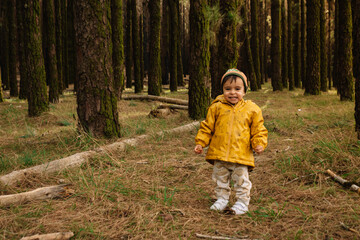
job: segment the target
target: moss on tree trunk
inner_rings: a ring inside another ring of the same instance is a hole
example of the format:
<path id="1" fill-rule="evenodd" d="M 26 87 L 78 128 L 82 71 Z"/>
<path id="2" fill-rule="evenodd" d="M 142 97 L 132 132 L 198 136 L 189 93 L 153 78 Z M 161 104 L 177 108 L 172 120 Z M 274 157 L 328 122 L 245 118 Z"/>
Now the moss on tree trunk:
<path id="1" fill-rule="evenodd" d="M 153 95 L 160 96 L 161 90 L 161 61 L 160 57 L 161 52 L 160 47 L 161 21 L 160 0 L 154 0 L 149 2 L 150 20 L 150 39 L 149 60 L 148 83 L 148 94 Z"/>
<path id="2" fill-rule="evenodd" d="M 190 35 L 192 40 L 190 43 L 190 63 L 189 102 L 189 116 L 193 119 L 200 119 L 205 117 L 210 98 L 210 85 L 209 66 L 210 56 L 209 43 L 210 45 L 209 36 L 209 24 L 204 13 L 206 5 L 207 5 L 206 0 L 194 0 L 190 2 Z"/>
<path id="3" fill-rule="evenodd" d="M 274 91 L 280 90 L 281 91 L 283 90 L 283 86 L 281 76 L 281 31 L 280 18 L 281 20 L 280 11 L 280 0 L 272 0 L 271 3 L 271 17 L 272 21 L 271 42 L 271 80 L 272 86 Z"/>
<path id="4" fill-rule="evenodd" d="M 46 82 L 46 77 L 41 42 L 41 36 L 39 23 L 40 21 L 40 4 L 39 0 L 28 0 L 27 3 L 26 8 L 24 12 L 24 23 L 26 23 L 24 26 L 24 39 L 27 43 L 24 48 L 25 54 L 25 63 L 29 90 L 28 93 L 28 112 L 29 116 L 38 116 L 43 112 L 48 110 L 48 100 Z"/>
<path id="5" fill-rule="evenodd" d="M 107 17 L 111 15 L 110 5 L 111 0 L 102 1 L 94 0 L 77 0 L 75 3 L 75 27 L 78 65 L 77 68 L 77 74 L 79 78 L 77 97 L 77 111 L 79 118 L 79 126 L 85 130 L 96 136 L 116 137 L 120 136 L 120 129 L 117 106 L 117 95 L 114 89 L 112 62 L 112 40 L 110 19 Z"/>

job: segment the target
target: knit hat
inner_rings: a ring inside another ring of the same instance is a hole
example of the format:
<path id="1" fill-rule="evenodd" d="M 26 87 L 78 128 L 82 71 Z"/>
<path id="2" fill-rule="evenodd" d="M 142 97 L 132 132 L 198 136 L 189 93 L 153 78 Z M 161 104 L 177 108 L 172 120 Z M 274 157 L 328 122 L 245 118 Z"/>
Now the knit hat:
<path id="1" fill-rule="evenodd" d="M 223 84 L 223 80 L 228 76 L 236 76 L 242 79 L 242 80 L 244 84 L 245 92 L 245 94 L 248 88 L 247 79 L 247 78 L 245 74 L 237 69 L 228 69 L 224 75 L 222 76 L 221 81 L 221 87 Z"/>

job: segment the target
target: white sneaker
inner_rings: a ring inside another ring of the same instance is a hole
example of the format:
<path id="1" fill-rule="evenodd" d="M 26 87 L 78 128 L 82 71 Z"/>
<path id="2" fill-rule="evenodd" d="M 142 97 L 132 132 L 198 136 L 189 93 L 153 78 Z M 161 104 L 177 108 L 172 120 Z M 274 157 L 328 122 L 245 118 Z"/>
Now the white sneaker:
<path id="1" fill-rule="evenodd" d="M 241 215 L 246 213 L 247 211 L 248 213 L 248 206 L 246 206 L 243 202 L 237 201 L 231 208 L 231 209 L 235 215 Z"/>
<path id="2" fill-rule="evenodd" d="M 222 211 L 225 209 L 229 201 L 221 198 L 219 198 L 210 208 L 211 210 Z"/>

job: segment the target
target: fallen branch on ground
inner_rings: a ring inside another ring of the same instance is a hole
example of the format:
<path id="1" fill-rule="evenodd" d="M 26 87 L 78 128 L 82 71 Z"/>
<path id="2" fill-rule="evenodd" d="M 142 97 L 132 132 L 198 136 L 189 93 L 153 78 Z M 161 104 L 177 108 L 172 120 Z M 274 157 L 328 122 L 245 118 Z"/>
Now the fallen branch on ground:
<path id="1" fill-rule="evenodd" d="M 245 238 L 235 238 L 231 237 L 217 236 L 213 236 L 205 235 L 197 233 L 196 232 L 196 236 L 199 238 L 213 239 L 220 240 L 248 240 Z"/>
<path id="2" fill-rule="evenodd" d="M 335 173 L 328 169 L 327 171 L 326 169 L 326 173 L 330 175 L 332 177 L 343 186 L 349 188 L 353 191 L 358 192 L 356 193 L 360 194 L 360 187 L 346 180 L 335 174 Z"/>
<path id="3" fill-rule="evenodd" d="M 74 233 L 72 232 L 60 232 L 58 233 L 43 234 L 39 235 L 39 234 L 32 236 L 28 237 L 24 237 L 19 240 L 65 240 L 69 239 L 74 236 Z"/>
<path id="4" fill-rule="evenodd" d="M 164 97 L 157 96 L 151 95 L 125 95 L 127 96 L 122 96 L 122 99 L 127 100 L 150 100 L 164 102 L 174 104 L 176 104 L 188 106 L 188 101 L 186 100 L 176 99 Z"/>
<path id="5" fill-rule="evenodd" d="M 63 185 L 58 185 L 40 188 L 36 189 L 32 191 L 15 194 L 7 195 L 0 196 L 0 206 L 8 206 L 14 204 L 20 204 L 32 201 L 37 200 L 51 199 L 60 197 L 65 196 L 66 192 L 66 191 L 65 187 L 69 185 L 67 184 L 61 184 Z"/>
<path id="6" fill-rule="evenodd" d="M 360 236 L 360 235 L 359 231 L 358 231 L 354 229 L 349 227 L 342 222 L 340 222 L 340 224 L 344 229 L 355 233 L 359 236 Z"/>
<path id="7" fill-rule="evenodd" d="M 161 104 L 156 108 L 159 109 L 168 108 L 172 109 L 176 109 L 187 110 L 188 108 L 189 107 L 184 105 L 168 104 Z"/>
<path id="8" fill-rule="evenodd" d="M 3 185 L 14 186 L 17 182 L 21 182 L 27 175 L 34 174 L 45 174 L 57 172 L 66 169 L 77 167 L 86 162 L 92 156 L 99 154 L 107 154 L 113 151 L 124 151 L 127 146 L 136 146 L 142 141 L 150 137 L 150 135 L 141 135 L 134 138 L 122 140 L 111 144 L 100 147 L 94 150 L 78 153 L 65 158 L 60 159 L 33 167 L 12 172 L 6 175 L 0 177 L 0 181 Z M 160 136 L 166 133 L 179 133 L 189 131 L 199 126 L 200 122 L 192 122 L 192 123 L 169 130 L 167 130 L 156 133 L 156 135 Z"/>

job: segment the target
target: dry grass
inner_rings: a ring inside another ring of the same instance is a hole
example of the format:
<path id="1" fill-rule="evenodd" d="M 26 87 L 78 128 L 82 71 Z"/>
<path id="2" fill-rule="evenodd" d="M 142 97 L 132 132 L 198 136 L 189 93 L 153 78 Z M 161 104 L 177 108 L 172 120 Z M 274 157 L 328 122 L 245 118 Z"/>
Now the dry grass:
<path id="1" fill-rule="evenodd" d="M 265 153 L 257 157 L 255 170 L 249 174 L 253 184 L 250 212 L 243 216 L 231 216 L 209 211 L 213 198 L 213 184 L 211 180 L 211 166 L 204 161 L 204 157 L 193 154 L 195 130 L 184 134 L 167 134 L 162 137 L 153 137 L 137 147 L 130 147 L 124 152 L 119 152 L 93 158 L 79 169 L 67 170 L 51 176 L 37 176 L 29 178 L 23 185 L 13 188 L 1 187 L 2 195 L 55 184 L 61 179 L 71 184 L 74 194 L 66 198 L 9 207 L 0 207 L 0 239 L 15 239 L 34 234 L 64 231 L 74 231 L 74 239 L 196 239 L 195 233 L 262 239 L 360 239 L 358 233 L 344 229 L 340 222 L 359 232 L 360 214 L 359 195 L 341 187 L 323 172 L 328 168 L 354 182 L 359 182 L 360 144 L 355 137 L 353 116 L 354 102 L 340 102 L 334 91 L 320 96 L 303 96 L 301 89 L 294 92 L 272 92 L 268 83 L 260 92 L 251 92 L 246 96 L 262 107 L 269 134 L 269 146 Z M 75 129 L 76 121 L 73 117 L 76 113 L 75 98 L 71 94 L 61 98 L 61 104 L 52 106 L 49 113 L 35 119 L 26 117 L 26 103 L 14 101 L 0 104 L 0 170 L 1 174 L 89 149 L 115 140 L 96 140 L 89 136 L 79 134 Z M 181 111 L 167 119 L 151 119 L 147 117 L 155 102 L 119 101 L 123 135 L 128 138 L 141 134 L 151 134 L 162 129 L 168 129 L 191 122 L 186 113 Z M 175 97 L 184 99 L 185 94 L 177 93 Z"/>

